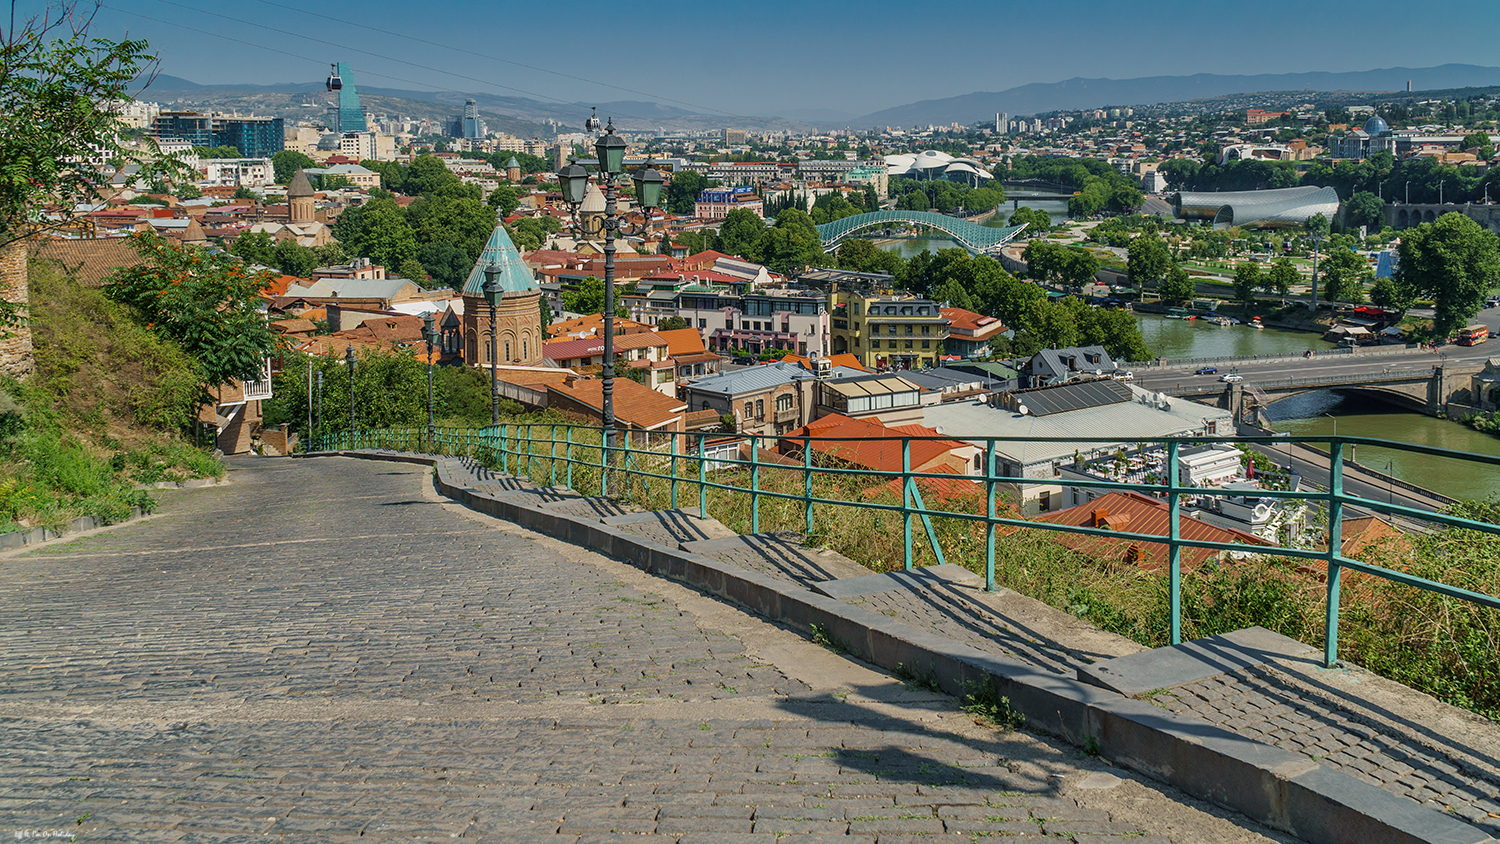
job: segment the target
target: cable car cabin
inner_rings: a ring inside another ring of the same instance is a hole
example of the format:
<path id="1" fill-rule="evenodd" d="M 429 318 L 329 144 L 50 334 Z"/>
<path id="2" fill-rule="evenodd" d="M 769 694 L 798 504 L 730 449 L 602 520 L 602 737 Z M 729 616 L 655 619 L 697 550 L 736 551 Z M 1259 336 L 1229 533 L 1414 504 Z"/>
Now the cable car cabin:
<path id="1" fill-rule="evenodd" d="M 337 64 L 334 64 L 331 72 L 327 80 L 327 90 L 330 92 L 339 92 L 342 88 L 342 81 L 337 70 Z"/>

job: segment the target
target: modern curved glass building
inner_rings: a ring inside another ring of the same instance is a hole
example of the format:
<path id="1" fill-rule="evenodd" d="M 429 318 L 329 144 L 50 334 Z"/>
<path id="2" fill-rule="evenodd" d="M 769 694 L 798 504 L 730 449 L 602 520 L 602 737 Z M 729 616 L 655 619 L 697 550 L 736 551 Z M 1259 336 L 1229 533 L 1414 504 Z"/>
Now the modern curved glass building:
<path id="1" fill-rule="evenodd" d="M 1215 228 L 1240 227 L 1289 227 L 1300 226 L 1317 213 L 1331 220 L 1336 216 L 1340 203 L 1336 190 L 1330 187 L 1300 186 L 1291 188 L 1233 192 L 1179 192 L 1174 199 L 1174 209 L 1177 216 L 1186 219 L 1211 220 Z"/>

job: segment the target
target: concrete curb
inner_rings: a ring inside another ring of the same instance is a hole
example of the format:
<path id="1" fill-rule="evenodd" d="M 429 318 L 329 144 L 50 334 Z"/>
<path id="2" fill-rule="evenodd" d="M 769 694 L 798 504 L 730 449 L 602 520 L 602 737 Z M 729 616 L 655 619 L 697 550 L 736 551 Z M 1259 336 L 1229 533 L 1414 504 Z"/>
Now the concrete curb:
<path id="1" fill-rule="evenodd" d="M 145 513 L 138 507 L 131 507 L 131 513 L 126 519 L 106 525 L 101 518 L 93 516 L 85 516 L 74 520 L 60 533 L 44 528 L 34 528 L 28 531 L 18 531 L 0 534 L 0 553 L 10 551 L 27 546 L 70 536 L 104 527 L 124 524 L 141 518 Z"/>
<path id="2" fill-rule="evenodd" d="M 193 489 L 219 485 L 228 481 L 211 478 L 199 478 L 179 482 L 161 481 L 150 484 L 136 484 L 133 488 L 137 490 L 148 490 Z"/>
<path id="3" fill-rule="evenodd" d="M 881 667 L 918 666 L 948 693 L 960 696 L 978 686 L 990 686 L 1026 718 L 1028 727 L 1092 749 L 1114 762 L 1309 841 L 1360 844 L 1377 841 L 1395 844 L 1481 844 L 1495 841 L 1474 826 L 1323 766 L 1304 756 L 1249 740 L 1209 724 L 1180 716 L 1109 690 L 991 654 L 800 587 L 686 551 L 670 548 L 596 521 L 546 511 L 472 490 L 457 483 L 449 471 L 458 458 L 370 451 L 340 451 L 305 455 L 349 457 L 434 466 L 437 491 L 469 508 L 609 556 L 733 602 L 769 619 L 809 633 L 813 625 L 857 656 Z"/>

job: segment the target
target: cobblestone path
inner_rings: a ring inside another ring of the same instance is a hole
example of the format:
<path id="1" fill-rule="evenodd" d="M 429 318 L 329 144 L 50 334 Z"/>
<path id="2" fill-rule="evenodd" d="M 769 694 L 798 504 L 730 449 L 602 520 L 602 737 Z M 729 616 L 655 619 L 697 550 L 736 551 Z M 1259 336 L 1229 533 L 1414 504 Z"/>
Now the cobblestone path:
<path id="1" fill-rule="evenodd" d="M 445 503 L 430 492 L 427 468 L 325 458 L 239 461 L 226 487 L 163 494 L 162 516 L 0 559 L 0 838 L 94 841 L 230 842 L 473 839 L 513 842 L 927 842 L 1000 834 L 1022 840 L 1232 842 L 1287 839 L 1026 732 L 1003 732 L 977 724 L 946 696 L 911 688 L 695 592 Z"/>

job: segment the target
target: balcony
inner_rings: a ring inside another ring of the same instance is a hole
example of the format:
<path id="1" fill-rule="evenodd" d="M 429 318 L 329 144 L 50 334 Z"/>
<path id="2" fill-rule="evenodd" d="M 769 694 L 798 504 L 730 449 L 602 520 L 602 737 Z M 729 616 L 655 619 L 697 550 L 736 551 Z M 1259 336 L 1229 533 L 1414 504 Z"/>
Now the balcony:
<path id="1" fill-rule="evenodd" d="M 798 406 L 794 405 L 788 408 L 775 410 L 774 415 L 774 422 L 781 423 L 795 421 L 799 419 L 799 411 Z"/>

